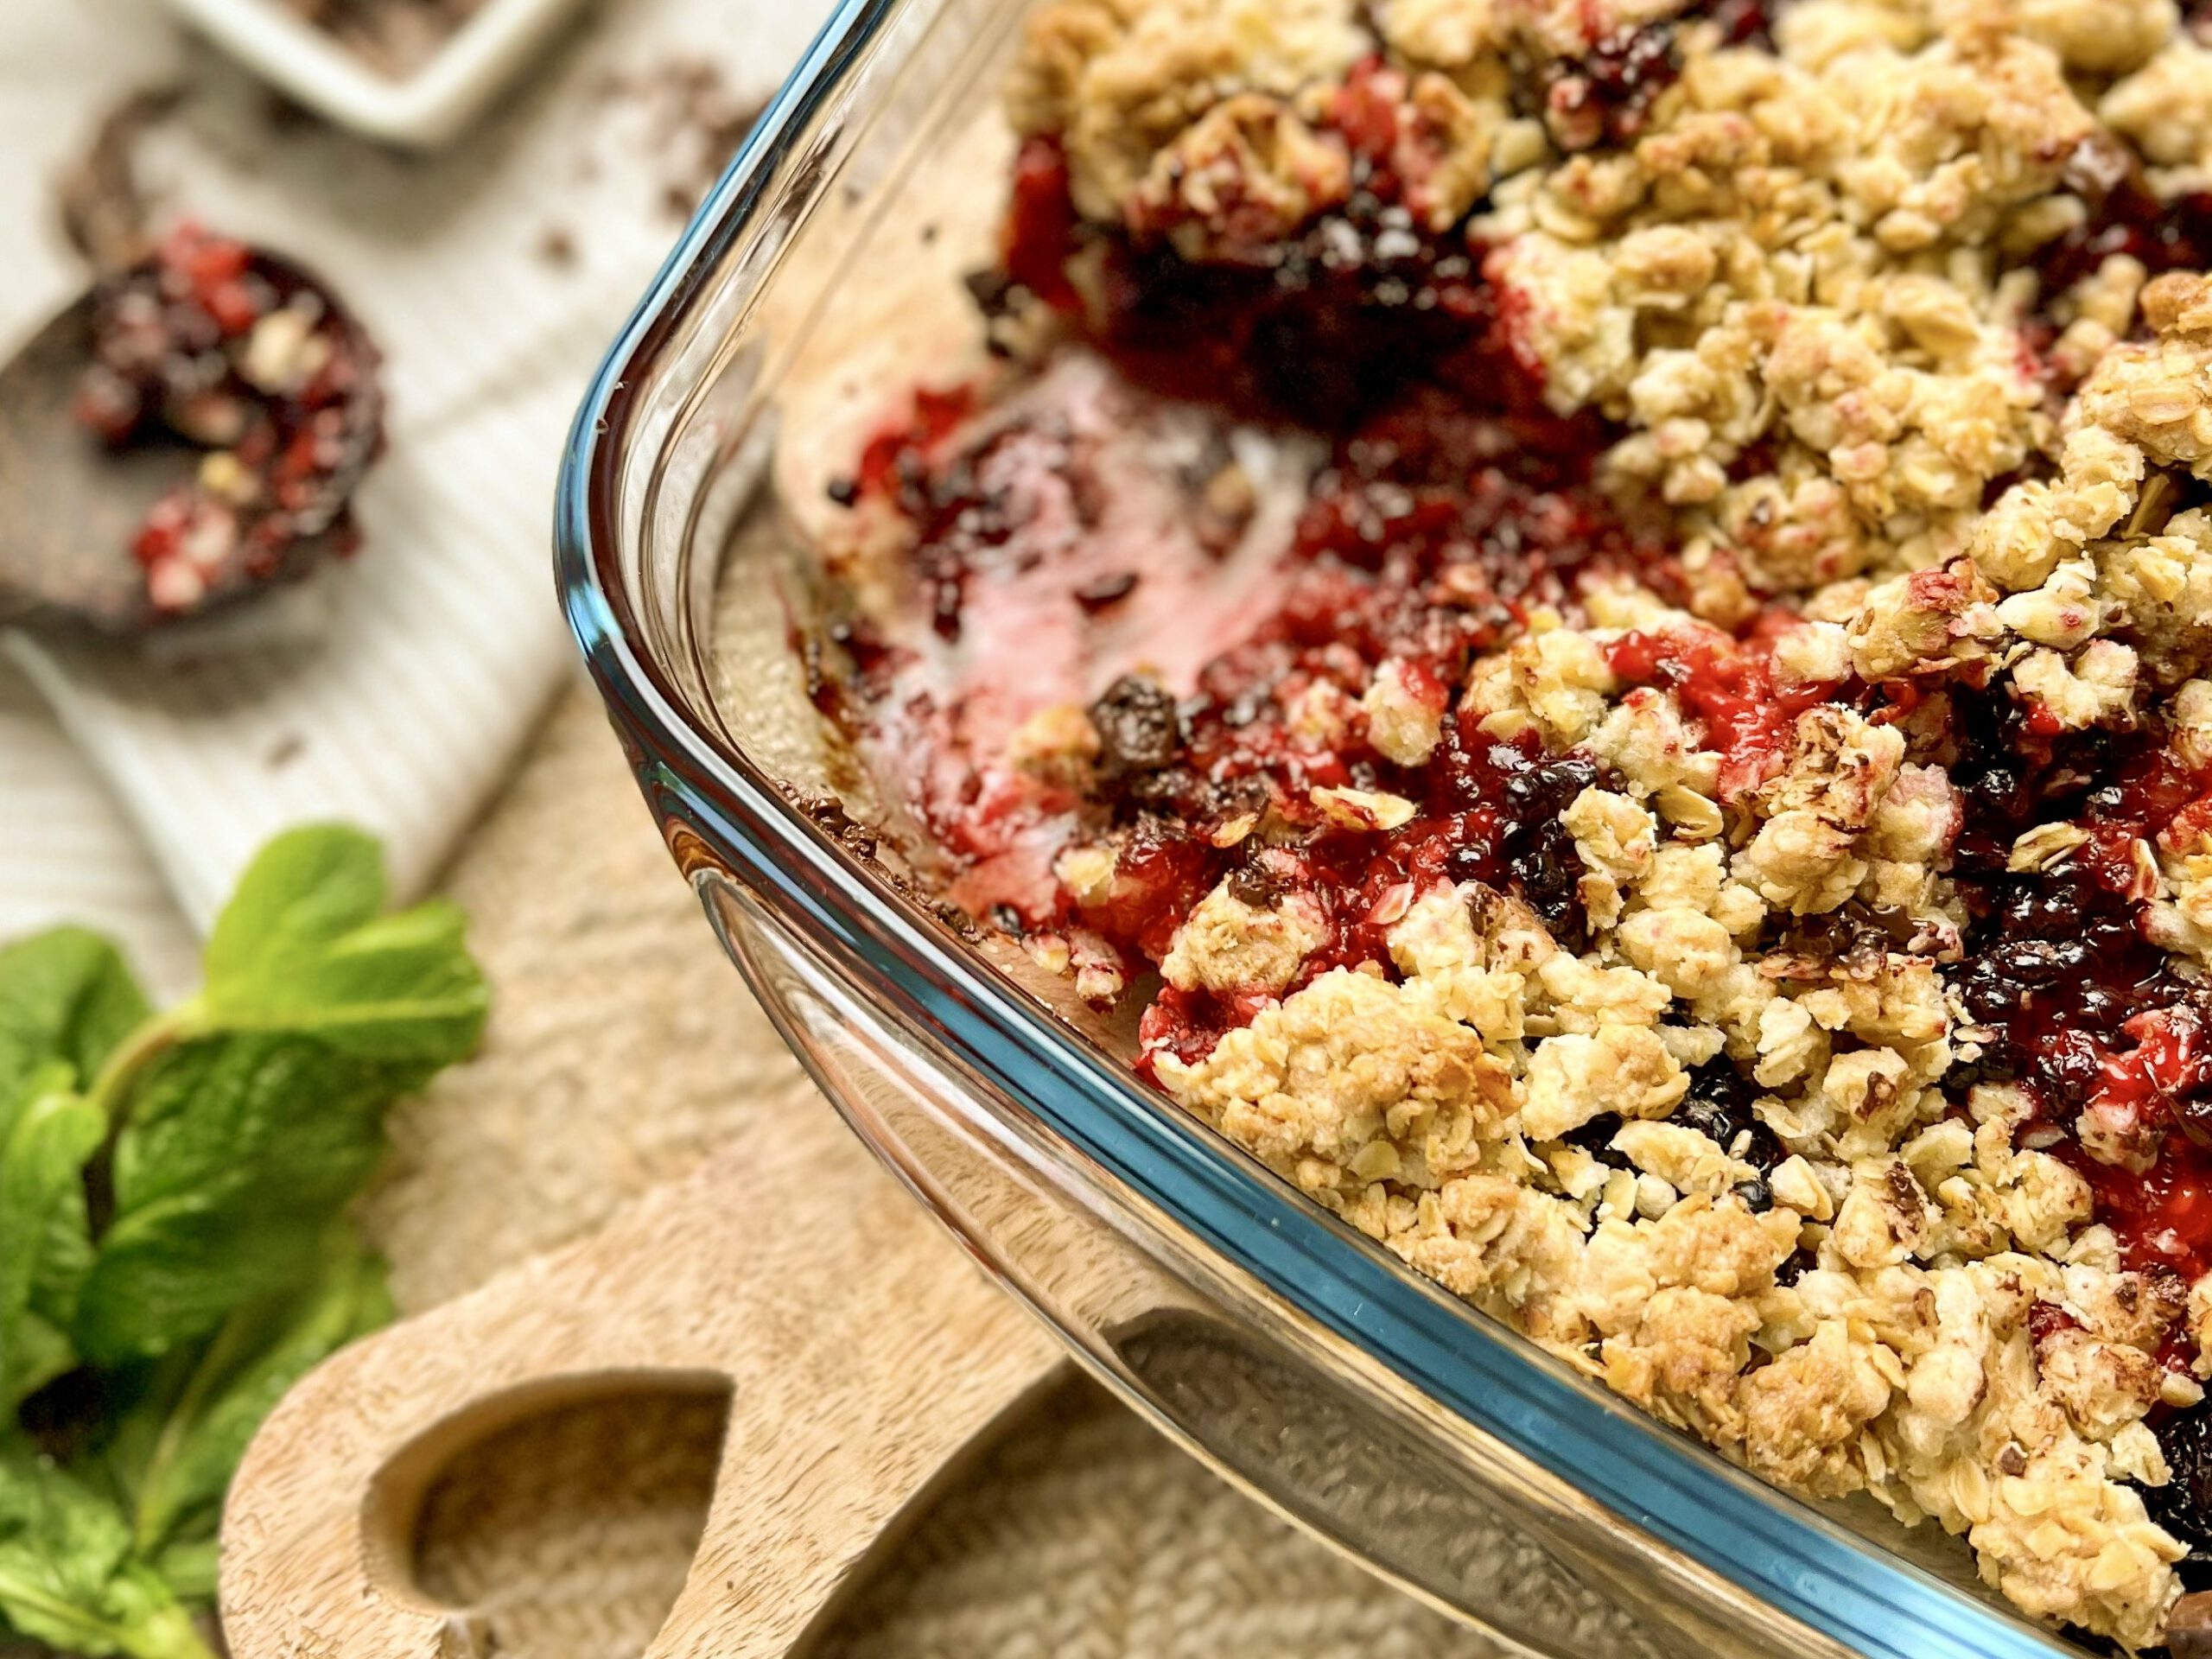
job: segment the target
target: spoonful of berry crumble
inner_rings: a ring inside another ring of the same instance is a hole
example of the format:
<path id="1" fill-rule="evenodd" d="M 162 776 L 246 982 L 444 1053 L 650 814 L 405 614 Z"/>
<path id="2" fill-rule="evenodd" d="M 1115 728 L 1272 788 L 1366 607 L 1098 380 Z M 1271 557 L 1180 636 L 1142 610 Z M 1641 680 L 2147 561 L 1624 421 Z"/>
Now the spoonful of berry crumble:
<path id="1" fill-rule="evenodd" d="M 132 261 L 111 267 L 0 368 L 0 621 L 118 638 L 218 611 L 299 576 L 357 543 L 351 498 L 383 444 L 376 348 L 321 280 L 290 261 L 186 223 Z"/>

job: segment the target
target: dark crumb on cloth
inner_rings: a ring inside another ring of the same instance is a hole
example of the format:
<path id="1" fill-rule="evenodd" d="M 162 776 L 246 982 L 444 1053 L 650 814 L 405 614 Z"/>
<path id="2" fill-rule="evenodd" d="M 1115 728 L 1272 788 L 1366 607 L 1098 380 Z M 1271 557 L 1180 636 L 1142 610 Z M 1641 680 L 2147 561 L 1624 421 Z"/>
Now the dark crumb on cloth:
<path id="1" fill-rule="evenodd" d="M 689 219 L 755 125 L 765 105 L 760 99 L 741 97 L 732 89 L 721 67 L 712 60 L 684 55 L 663 60 L 638 72 L 609 74 L 598 90 L 601 99 L 641 106 L 648 112 L 644 141 L 664 159 L 660 207 L 671 219 Z"/>

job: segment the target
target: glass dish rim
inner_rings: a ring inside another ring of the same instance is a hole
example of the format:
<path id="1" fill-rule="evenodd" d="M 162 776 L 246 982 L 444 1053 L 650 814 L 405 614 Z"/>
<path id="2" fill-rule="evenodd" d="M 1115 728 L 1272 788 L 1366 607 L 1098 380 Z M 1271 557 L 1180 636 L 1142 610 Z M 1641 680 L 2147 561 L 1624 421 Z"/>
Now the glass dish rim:
<path id="1" fill-rule="evenodd" d="M 1874 1659 L 2050 1659 L 2075 1652 L 2050 1633 L 1980 1602 L 1774 1488 L 1573 1373 L 1529 1342 L 1395 1263 L 1299 1192 L 1183 1116 L 980 961 L 944 944 L 751 762 L 689 715 L 684 697 L 630 629 L 614 545 L 613 488 L 641 372 L 708 289 L 702 275 L 741 240 L 773 200 L 766 184 L 805 127 L 911 0 L 841 0 L 702 205 L 595 372 L 572 424 L 557 482 L 552 549 L 559 602 L 643 788 L 787 920 L 796 913 L 847 965 L 927 1024 L 970 1068 L 1016 1098 L 1079 1155 L 1160 1208 L 1277 1297 L 1446 1409 L 1668 1548 L 1815 1631 Z"/>

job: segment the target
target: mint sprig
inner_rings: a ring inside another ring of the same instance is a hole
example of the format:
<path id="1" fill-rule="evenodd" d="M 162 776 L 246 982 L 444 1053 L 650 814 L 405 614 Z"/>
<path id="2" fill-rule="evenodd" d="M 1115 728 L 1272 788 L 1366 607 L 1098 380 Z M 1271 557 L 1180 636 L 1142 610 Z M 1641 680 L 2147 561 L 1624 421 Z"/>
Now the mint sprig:
<path id="1" fill-rule="evenodd" d="M 130 1656 L 130 1659 L 212 1659 L 188 1611 L 158 1573 L 133 1556 L 126 1521 L 105 1496 L 19 1438 L 0 1442 L 0 1607 L 18 1633 L 70 1653 Z"/>
<path id="2" fill-rule="evenodd" d="M 209 1659 L 194 1618 L 213 1602 L 216 1526 L 230 1476 L 254 1430 L 291 1382 L 334 1350 L 391 1318 L 381 1268 L 343 1218 L 381 1156 L 389 1105 L 475 1048 L 486 1015 L 486 988 L 466 947 L 460 912 L 438 902 L 391 914 L 376 842 L 352 829 L 319 826 L 278 837 L 254 861 L 210 936 L 200 994 L 155 1015 L 111 944 L 80 929 L 60 929 L 0 949 L 0 1627 L 84 1656 Z"/>

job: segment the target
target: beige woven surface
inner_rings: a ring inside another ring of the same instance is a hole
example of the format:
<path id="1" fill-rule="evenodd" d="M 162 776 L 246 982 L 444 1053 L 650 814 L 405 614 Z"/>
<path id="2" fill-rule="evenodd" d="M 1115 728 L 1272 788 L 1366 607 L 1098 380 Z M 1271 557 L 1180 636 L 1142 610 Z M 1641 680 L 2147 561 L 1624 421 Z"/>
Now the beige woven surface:
<path id="1" fill-rule="evenodd" d="M 458 1294 L 524 1256 L 592 1230 L 628 1198 L 678 1174 L 762 1103 L 803 1106 L 814 1093 L 727 965 L 655 835 L 591 695 L 580 689 L 562 703 L 512 789 L 471 841 L 445 886 L 467 907 L 498 998 L 484 1053 L 399 1115 L 396 1166 L 371 1204 L 370 1225 L 391 1256 L 402 1306 L 418 1308 Z M 840 1659 L 1066 1656 L 1075 1659 L 1473 1659 L 1496 1651 L 1266 1516 L 1086 1385 L 1051 1402 L 882 1560 L 818 1649 Z M 713 1404 L 677 1397 L 592 1405 L 525 1424 L 478 1448 L 448 1475 L 429 1506 L 418 1573 L 432 1593 L 485 1614 L 498 1652 L 521 1659 L 614 1659 L 642 1650 L 680 1583 L 702 1514 L 721 1420 Z"/>

